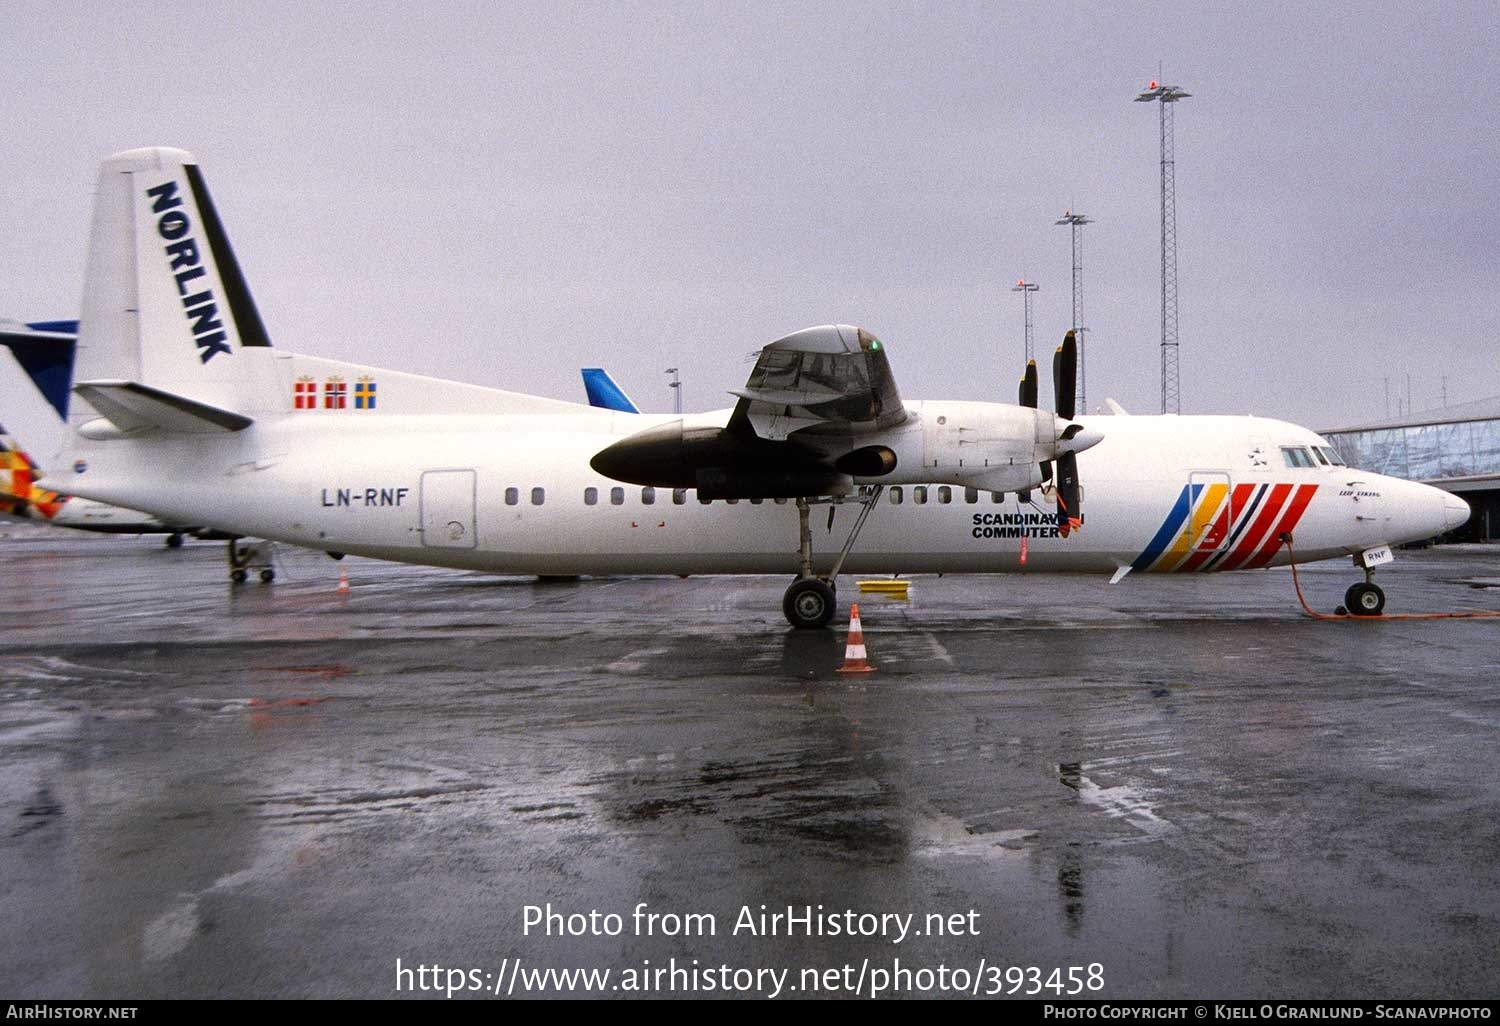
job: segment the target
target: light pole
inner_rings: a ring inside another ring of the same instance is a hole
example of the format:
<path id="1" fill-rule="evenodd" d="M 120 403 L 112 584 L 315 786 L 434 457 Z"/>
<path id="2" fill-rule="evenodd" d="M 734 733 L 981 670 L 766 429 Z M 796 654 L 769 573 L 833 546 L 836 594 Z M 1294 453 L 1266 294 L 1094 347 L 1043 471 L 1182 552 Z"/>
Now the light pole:
<path id="1" fill-rule="evenodd" d="M 1162 379 L 1161 413 L 1180 413 L 1180 391 L 1178 347 L 1177 256 L 1175 216 L 1175 178 L 1172 104 L 1192 95 L 1177 86 L 1163 85 L 1153 81 L 1148 88 L 1136 97 L 1136 102 L 1160 102 L 1161 174 L 1161 231 L 1162 299 L 1161 327 Z"/>
<path id="2" fill-rule="evenodd" d="M 1055 222 L 1056 225 L 1070 225 L 1072 248 L 1072 328 L 1075 334 L 1078 356 L 1078 387 L 1075 410 L 1079 413 L 1087 413 L 1086 392 L 1086 370 L 1084 336 L 1082 266 L 1082 226 L 1093 222 L 1087 216 L 1066 211 L 1064 216 Z"/>
<path id="3" fill-rule="evenodd" d="M 1027 364 L 1034 359 L 1032 304 L 1032 295 L 1039 290 L 1039 285 L 1020 279 L 1010 291 L 1023 293 L 1024 299 L 1024 357 Z"/>
<path id="4" fill-rule="evenodd" d="M 674 413 L 678 415 L 682 414 L 682 399 L 681 384 L 679 374 L 679 369 L 676 367 L 666 368 L 665 373 L 672 375 L 672 380 L 668 386 L 674 392 Z"/>

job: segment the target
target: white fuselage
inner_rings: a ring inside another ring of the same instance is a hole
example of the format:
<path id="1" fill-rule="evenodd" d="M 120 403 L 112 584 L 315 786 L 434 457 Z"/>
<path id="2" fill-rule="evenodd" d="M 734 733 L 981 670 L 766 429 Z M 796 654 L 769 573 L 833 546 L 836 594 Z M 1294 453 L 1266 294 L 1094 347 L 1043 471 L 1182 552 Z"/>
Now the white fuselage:
<path id="1" fill-rule="evenodd" d="M 792 501 L 698 502 L 695 493 L 620 484 L 591 471 L 588 460 L 609 443 L 672 418 L 573 408 L 577 413 L 361 415 L 322 409 L 264 416 L 240 433 L 97 442 L 78 452 L 84 472 L 60 472 L 46 484 L 182 522 L 314 548 L 413 563 L 519 574 L 796 573 L 797 511 Z M 1461 521 L 1445 493 L 1426 486 L 1340 466 L 1287 467 L 1280 447 L 1324 445 L 1314 433 L 1289 423 L 1250 417 L 1079 417 L 1105 439 L 1078 457 L 1085 524 L 1069 537 L 1059 537 L 1049 494 L 1033 490 L 1030 502 L 951 485 L 887 487 L 845 564 L 850 572 L 1095 572 L 1241 569 L 1286 562 L 1279 534 L 1293 532 L 1299 559 L 1320 559 L 1435 535 Z M 831 533 L 821 506 L 812 513 L 816 569 L 829 566 L 860 507 L 851 501 L 836 505 Z M 973 403 L 910 402 L 913 419 L 934 429 L 949 407 L 972 414 Z"/>

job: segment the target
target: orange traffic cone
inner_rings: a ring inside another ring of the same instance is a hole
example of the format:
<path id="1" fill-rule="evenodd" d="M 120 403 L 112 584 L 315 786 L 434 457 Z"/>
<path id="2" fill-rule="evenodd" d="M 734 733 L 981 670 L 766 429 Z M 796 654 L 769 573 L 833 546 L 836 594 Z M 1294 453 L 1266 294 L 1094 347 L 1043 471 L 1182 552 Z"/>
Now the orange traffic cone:
<path id="1" fill-rule="evenodd" d="M 351 592 L 346 567 L 340 566 L 340 577 L 337 589 L 338 594 L 343 595 L 347 595 Z"/>
<path id="2" fill-rule="evenodd" d="M 850 623 L 846 647 L 845 664 L 836 671 L 841 674 L 860 674 L 873 672 L 875 668 L 868 663 L 859 614 L 858 605 L 851 605 Z"/>

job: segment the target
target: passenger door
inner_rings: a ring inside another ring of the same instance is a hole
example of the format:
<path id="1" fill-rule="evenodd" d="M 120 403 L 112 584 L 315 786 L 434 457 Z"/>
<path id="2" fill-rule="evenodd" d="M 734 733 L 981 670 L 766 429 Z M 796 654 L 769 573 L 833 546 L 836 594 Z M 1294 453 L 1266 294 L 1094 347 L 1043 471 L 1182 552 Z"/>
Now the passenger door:
<path id="1" fill-rule="evenodd" d="M 475 527 L 476 473 L 473 469 L 426 471 L 421 475 L 421 533 L 424 546 L 443 548 L 475 548 L 477 541 Z"/>

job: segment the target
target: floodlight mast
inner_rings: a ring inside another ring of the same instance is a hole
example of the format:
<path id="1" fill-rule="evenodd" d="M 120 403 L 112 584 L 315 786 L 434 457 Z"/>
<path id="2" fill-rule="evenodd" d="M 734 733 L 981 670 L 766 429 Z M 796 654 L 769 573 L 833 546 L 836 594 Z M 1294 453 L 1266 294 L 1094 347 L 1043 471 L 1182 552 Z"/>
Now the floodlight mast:
<path id="1" fill-rule="evenodd" d="M 1023 293 L 1024 301 L 1024 360 L 1028 365 L 1035 357 L 1033 334 L 1032 295 L 1039 290 L 1039 285 L 1020 279 L 1010 291 Z"/>
<path id="2" fill-rule="evenodd" d="M 1162 368 L 1161 413 L 1180 413 L 1180 398 L 1177 282 L 1177 252 L 1175 213 L 1175 187 L 1173 121 L 1173 104 L 1192 95 L 1179 87 L 1154 82 L 1136 97 L 1136 102 L 1160 102 L 1161 174 L 1161 264 L 1162 268 L 1161 357 Z"/>
<path id="3" fill-rule="evenodd" d="M 679 368 L 675 367 L 666 368 L 664 373 L 672 375 L 672 380 L 667 386 L 673 390 L 674 402 L 674 413 L 678 415 L 682 414 L 682 400 L 681 385 L 679 373 Z"/>
<path id="4" fill-rule="evenodd" d="M 1093 222 L 1085 215 L 1066 211 L 1064 216 L 1055 222 L 1056 225 L 1069 225 L 1071 230 L 1072 252 L 1072 327 L 1076 338 L 1078 358 L 1078 384 L 1075 409 L 1079 413 L 1087 413 L 1086 390 L 1086 370 L 1084 336 L 1085 330 L 1083 316 L 1082 251 L 1082 236 L 1081 227 Z"/>

